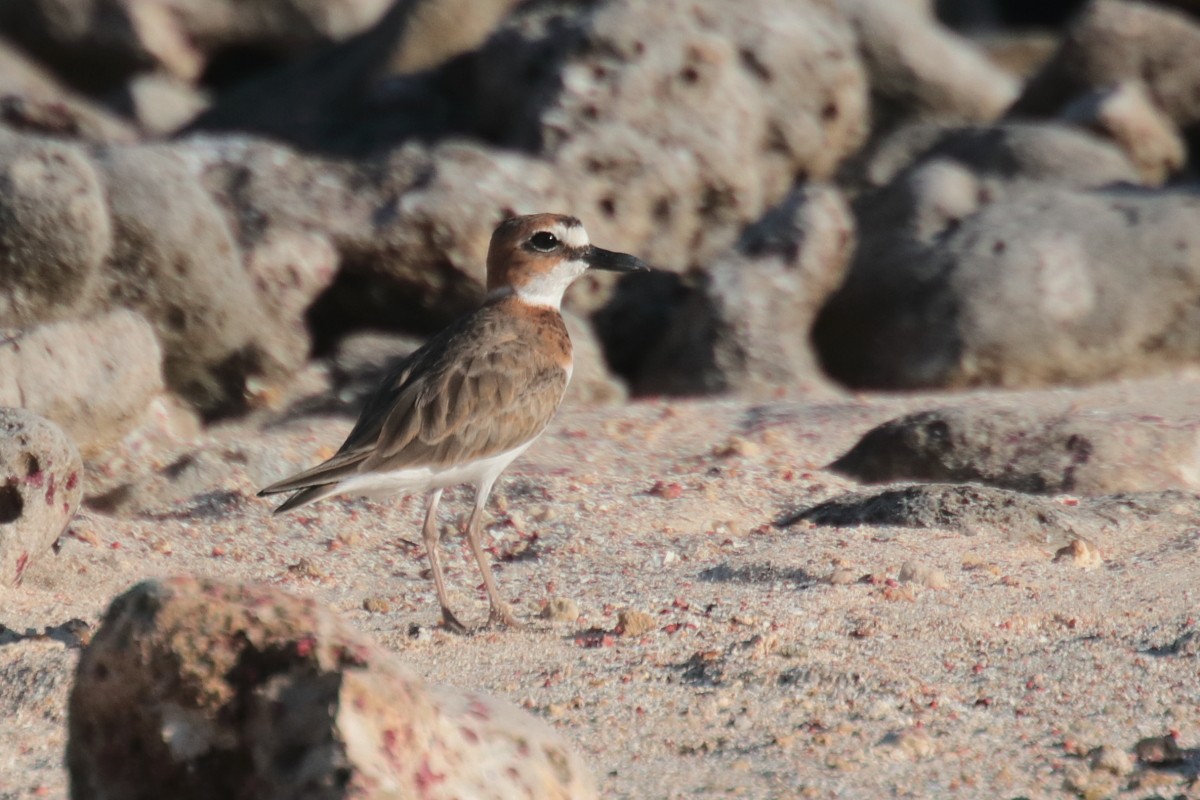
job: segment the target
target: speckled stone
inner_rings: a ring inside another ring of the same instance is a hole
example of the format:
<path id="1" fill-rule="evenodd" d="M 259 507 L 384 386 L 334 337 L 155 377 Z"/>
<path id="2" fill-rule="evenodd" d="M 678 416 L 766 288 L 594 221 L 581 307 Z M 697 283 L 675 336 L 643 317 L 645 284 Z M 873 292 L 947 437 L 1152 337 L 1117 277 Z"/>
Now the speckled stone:
<path id="1" fill-rule="evenodd" d="M 503 701 L 469 691 L 428 685 L 390 654 L 350 628 L 320 604 L 266 587 L 179 578 L 138 584 L 112 603 L 98 632 L 81 657 L 70 698 L 67 760 L 73 798 L 448 798 L 594 798 L 597 794 L 587 769 L 558 733 L 541 721 Z"/>
<path id="2" fill-rule="evenodd" d="M 0 407 L 0 584 L 15 585 L 20 582 L 28 565 L 41 554 L 49 550 L 73 517 L 81 499 L 83 470 L 80 455 L 72 442 L 57 425 L 25 409 Z"/>

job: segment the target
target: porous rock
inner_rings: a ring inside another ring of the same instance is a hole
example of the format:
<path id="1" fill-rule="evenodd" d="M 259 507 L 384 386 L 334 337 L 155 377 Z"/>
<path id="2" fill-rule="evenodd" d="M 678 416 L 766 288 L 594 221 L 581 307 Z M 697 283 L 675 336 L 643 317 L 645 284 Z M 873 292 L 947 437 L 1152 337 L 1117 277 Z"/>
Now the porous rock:
<path id="1" fill-rule="evenodd" d="M 0 405 L 22 406 L 61 425 L 85 455 L 91 456 L 136 426 L 150 402 L 163 391 L 162 352 L 152 327 L 142 317 L 125 309 L 74 321 L 62 321 L 0 335 Z"/>
<path id="2" fill-rule="evenodd" d="M 848 208 L 836 188 L 812 184 L 794 191 L 786 200 L 745 231 L 735 247 L 708 266 L 690 272 L 682 297 L 676 299 L 662 332 L 656 337 L 643 339 L 639 362 L 631 368 L 633 391 L 638 394 L 700 394 L 733 390 L 748 394 L 760 394 L 782 386 L 823 384 L 807 335 L 817 310 L 841 279 L 854 245 L 854 224 Z M 630 330 L 623 308 L 651 305 L 641 298 L 617 296 L 610 308 L 596 318 L 603 335 L 620 339 Z M 657 285 L 631 279 L 623 283 L 625 293 L 657 292 Z"/>
<path id="3" fill-rule="evenodd" d="M 112 245 L 112 232 L 105 201 L 103 184 L 94 166 L 80 148 L 72 144 L 16 134 L 0 129 L 0 326 L 21 327 L 66 316 L 88 302 L 96 289 L 99 267 Z"/>
<path id="4" fill-rule="evenodd" d="M 191 129 L 235 128 L 266 133 L 309 149 L 359 155 L 384 152 L 412 139 L 445 141 L 463 135 L 521 151 L 551 163 L 527 168 L 541 185 L 543 171 L 557 188 L 570 186 L 571 212 L 584 219 L 593 238 L 617 249 L 649 254 L 662 266 L 680 270 L 727 249 L 742 227 L 784 196 L 798 177 L 828 178 L 866 136 L 866 81 L 848 25 L 825 3 L 766 0 L 734 5 L 706 0 L 683 11 L 646 0 L 611 0 L 595 4 L 521 4 L 479 48 L 436 69 L 400 80 L 379 78 L 406 23 L 399 5 L 352 52 L 348 49 L 322 55 L 320 71 L 274 76 L 253 94 L 202 115 Z M 289 91 L 298 98 L 288 113 L 270 112 Z"/>
<path id="5" fill-rule="evenodd" d="M 1124 410 L 1074 412 L 1063 408 L 1048 409 L 1019 406 L 963 406 L 926 411 L 892 420 L 869 431 L 853 448 L 830 465 L 830 469 L 865 482 L 920 481 L 981 483 L 1025 492 L 1100 495 L 1121 492 L 1145 492 L 1171 489 L 1200 490 L 1200 417 L 1151 418 L 1141 413 Z"/>
<path id="6" fill-rule="evenodd" d="M 387 652 L 353 630 L 313 600 L 293 597 L 271 588 L 178 578 L 140 584 L 115 600 L 79 662 L 69 702 L 67 761 L 73 797 L 281 798 L 358 797 L 591 798 L 597 796 L 586 768 L 562 738 L 544 723 L 506 703 L 478 693 L 428 685 Z"/>
<path id="7" fill-rule="evenodd" d="M 114 229 L 114 244 L 102 275 L 105 301 L 109 306 L 135 309 L 152 323 L 164 348 L 164 375 L 170 387 L 204 410 L 212 413 L 240 404 L 246 375 L 259 367 L 249 346 L 260 314 L 251 284 L 225 218 L 179 157 L 162 147 L 111 148 L 100 155 L 99 164 L 106 179 Z"/>
<path id="8" fill-rule="evenodd" d="M 1185 193 L 1156 193 L 1129 188 L 1082 191 L 1035 184 L 1009 187 L 982 182 L 965 168 L 936 161 L 905 177 L 903 187 L 921 199 L 906 203 L 897 186 L 896 203 L 878 206 L 894 217 L 863 216 L 880 228 L 860 245 L 846 281 L 818 316 L 813 336 L 825 368 L 836 378 L 851 385 L 900 388 L 992 385 L 1019 386 L 1090 382 L 1125 375 L 1145 374 L 1200 357 L 1200 328 L 1194 303 L 1186 300 L 1200 290 L 1200 232 L 1193 223 L 1200 202 Z"/>
<path id="9" fill-rule="evenodd" d="M 740 229 L 784 197 L 796 176 L 827 178 L 861 142 L 866 133 L 866 81 L 849 28 L 836 12 L 820 3 L 764 1 L 744 4 L 696 3 L 688 12 L 638 0 L 616 0 L 597 6 L 594 11 L 546 20 L 543 12 L 516 13 L 479 53 L 481 116 L 489 129 L 504 123 L 502 141 L 538 151 L 557 162 L 585 190 L 577 214 L 588 221 L 593 237 L 635 252 L 656 248 L 664 267 L 678 269 L 708 260 L 732 244 Z M 533 74 L 532 82 L 515 77 Z"/>
<path id="10" fill-rule="evenodd" d="M 51 422 L 27 410 L 0 406 L 0 584 L 11 586 L 19 583 L 28 565 L 48 551 L 65 529 L 76 511 L 82 495 L 82 463 L 78 451 L 63 431 Z"/>

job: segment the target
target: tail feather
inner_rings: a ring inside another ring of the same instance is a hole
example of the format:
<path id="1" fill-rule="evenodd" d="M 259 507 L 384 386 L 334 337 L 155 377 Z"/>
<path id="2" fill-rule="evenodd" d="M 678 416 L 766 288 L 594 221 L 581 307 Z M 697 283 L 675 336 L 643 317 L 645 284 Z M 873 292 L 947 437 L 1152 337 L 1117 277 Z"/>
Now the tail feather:
<path id="1" fill-rule="evenodd" d="M 344 478 L 356 473 L 359 465 L 366 455 L 362 453 L 345 453 L 337 456 L 321 464 L 264 488 L 257 493 L 259 497 L 290 492 L 295 492 L 273 512 L 278 514 L 337 493 L 339 485 Z"/>
<path id="2" fill-rule="evenodd" d="M 297 491 L 274 510 L 273 514 L 281 514 L 303 505 L 313 502 L 336 493 L 338 484 L 330 483 L 305 488 Z"/>

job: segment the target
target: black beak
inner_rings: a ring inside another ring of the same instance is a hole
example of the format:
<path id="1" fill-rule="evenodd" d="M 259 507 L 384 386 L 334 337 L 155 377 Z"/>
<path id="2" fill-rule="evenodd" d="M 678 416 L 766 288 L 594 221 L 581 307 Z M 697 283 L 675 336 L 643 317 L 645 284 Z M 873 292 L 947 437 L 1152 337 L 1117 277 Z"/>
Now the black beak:
<path id="1" fill-rule="evenodd" d="M 627 254 L 606 250 L 593 246 L 589 246 L 583 255 L 583 260 L 590 268 L 608 271 L 619 272 L 649 271 L 650 267 L 638 258 Z"/>

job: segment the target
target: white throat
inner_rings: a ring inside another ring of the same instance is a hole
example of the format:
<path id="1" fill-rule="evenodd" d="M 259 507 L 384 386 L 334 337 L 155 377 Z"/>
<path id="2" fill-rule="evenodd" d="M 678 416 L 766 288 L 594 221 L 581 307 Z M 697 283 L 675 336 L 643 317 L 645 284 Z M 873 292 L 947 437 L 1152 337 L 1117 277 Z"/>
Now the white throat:
<path id="1" fill-rule="evenodd" d="M 551 272 L 536 276 L 513 288 L 514 294 L 526 304 L 559 309 L 565 290 L 587 269 L 587 265 L 577 260 L 561 264 Z"/>

